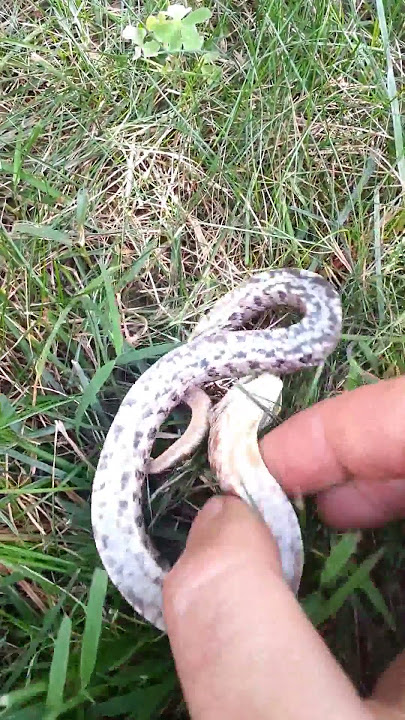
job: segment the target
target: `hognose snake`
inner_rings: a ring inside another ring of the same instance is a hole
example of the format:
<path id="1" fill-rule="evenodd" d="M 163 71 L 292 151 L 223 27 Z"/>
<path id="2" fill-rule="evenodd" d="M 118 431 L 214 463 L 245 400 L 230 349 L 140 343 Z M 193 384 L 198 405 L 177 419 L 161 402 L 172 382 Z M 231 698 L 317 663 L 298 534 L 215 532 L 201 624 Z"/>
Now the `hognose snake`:
<path id="1" fill-rule="evenodd" d="M 339 295 L 327 281 L 312 272 L 286 269 L 262 272 L 225 295 L 200 322 L 189 341 L 162 357 L 137 379 L 124 398 L 107 435 L 99 460 L 92 491 L 92 524 L 97 549 L 109 576 L 122 595 L 137 612 L 160 629 L 165 629 L 162 611 L 162 583 L 169 566 L 158 554 L 146 533 L 141 506 L 142 484 L 147 473 L 167 468 L 177 457 L 171 449 L 153 465 L 150 454 L 158 430 L 173 408 L 181 402 L 204 404 L 201 387 L 205 383 L 222 378 L 257 377 L 249 385 L 249 390 L 264 399 L 274 377 L 321 364 L 337 345 L 341 330 L 341 305 Z M 226 441 L 228 424 L 232 414 L 227 416 L 233 394 L 240 392 L 235 385 L 214 413 L 209 442 L 210 461 L 223 491 L 232 491 L 257 507 L 278 541 L 284 575 L 295 592 L 300 582 L 303 552 L 299 524 L 293 508 L 276 481 L 267 471 L 258 452 L 257 429 L 262 413 L 246 394 L 243 428 L 248 424 L 249 432 L 230 448 Z M 300 310 L 303 319 L 289 327 L 248 331 L 240 329 L 247 321 L 275 306 L 286 306 Z M 209 406 L 207 402 L 202 414 L 203 420 L 189 444 L 190 453 L 208 430 Z"/>

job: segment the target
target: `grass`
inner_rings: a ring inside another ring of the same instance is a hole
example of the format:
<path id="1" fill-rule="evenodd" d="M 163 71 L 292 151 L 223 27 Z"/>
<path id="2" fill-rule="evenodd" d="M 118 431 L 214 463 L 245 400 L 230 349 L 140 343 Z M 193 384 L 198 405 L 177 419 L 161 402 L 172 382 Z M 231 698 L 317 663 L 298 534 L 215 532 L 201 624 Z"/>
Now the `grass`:
<path id="1" fill-rule="evenodd" d="M 404 172 L 403 87 L 404 21 L 400 3 L 390 0 L 349 2 L 269 0 L 248 4 L 230 0 L 209 4 L 214 14 L 207 32 L 207 47 L 219 49 L 221 76 L 208 81 L 195 57 L 184 58 L 167 71 L 154 62 L 132 62 L 131 49 L 119 39 L 123 27 L 157 8 L 147 1 L 140 14 L 129 5 L 99 0 L 6 0 L 1 9 L 0 193 L 2 220 L 0 246 L 1 398 L 0 437 L 2 476 L 0 525 L 1 719 L 186 717 L 167 642 L 137 619 L 101 573 L 89 522 L 89 497 L 95 465 L 109 424 L 127 388 L 152 361 L 186 338 L 202 312 L 224 291 L 254 269 L 292 265 L 323 272 L 342 292 L 345 337 L 325 369 L 286 382 L 285 415 L 333 393 L 404 372 Z M 305 608 L 362 693 L 369 690 L 377 674 L 404 642 L 403 539 L 401 527 L 395 524 L 377 533 L 335 535 L 320 525 L 309 501 L 301 516 L 307 557 L 301 596 Z M 176 472 L 152 504 L 154 538 L 174 556 L 179 552 L 191 520 L 213 483 L 202 453 Z M 181 426 L 185 419 L 179 413 L 167 424 Z"/>

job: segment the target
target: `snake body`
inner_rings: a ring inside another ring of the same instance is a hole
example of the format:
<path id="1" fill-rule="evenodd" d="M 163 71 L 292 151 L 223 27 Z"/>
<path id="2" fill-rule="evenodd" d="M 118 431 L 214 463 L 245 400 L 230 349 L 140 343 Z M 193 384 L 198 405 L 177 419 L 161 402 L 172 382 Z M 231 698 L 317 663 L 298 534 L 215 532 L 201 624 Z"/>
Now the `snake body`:
<path id="1" fill-rule="evenodd" d="M 109 430 L 100 457 L 93 484 L 92 497 L 92 526 L 98 552 L 110 578 L 122 595 L 136 611 L 161 630 L 165 628 L 162 610 L 162 582 L 169 567 L 153 546 L 145 529 L 141 505 L 142 484 L 148 471 L 152 446 L 158 430 L 173 408 L 197 388 L 220 378 L 239 378 L 268 372 L 275 375 L 289 374 L 306 367 L 321 365 L 335 347 L 340 337 L 341 327 L 341 305 L 339 295 L 328 282 L 316 274 L 299 270 L 274 270 L 253 275 L 248 281 L 226 294 L 198 324 L 198 330 L 189 341 L 162 357 L 139 378 L 125 396 Z M 248 331 L 239 329 L 249 320 L 275 306 L 287 306 L 301 311 L 302 319 L 291 327 Z M 255 483 L 254 475 L 249 481 L 250 485 Z"/>

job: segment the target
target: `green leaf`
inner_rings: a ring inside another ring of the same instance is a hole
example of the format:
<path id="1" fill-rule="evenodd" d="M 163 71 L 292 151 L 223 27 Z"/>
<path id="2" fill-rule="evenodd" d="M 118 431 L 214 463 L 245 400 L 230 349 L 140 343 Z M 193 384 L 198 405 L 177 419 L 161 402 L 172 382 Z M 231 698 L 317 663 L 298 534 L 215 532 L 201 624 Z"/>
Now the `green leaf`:
<path id="1" fill-rule="evenodd" d="M 80 668 L 81 688 L 85 689 L 90 681 L 97 659 L 97 653 L 102 627 L 102 614 L 108 582 L 108 577 L 105 571 L 97 567 L 94 572 L 89 594 L 89 598 L 86 610 L 86 619 L 83 637 L 81 653 Z"/>
<path id="2" fill-rule="evenodd" d="M 199 24 L 205 22 L 210 19 L 212 14 L 210 10 L 204 6 L 193 11 L 185 17 L 182 21 L 182 25 L 187 26 Z"/>
<path id="3" fill-rule="evenodd" d="M 63 697 L 67 671 L 72 624 L 69 617 L 65 616 L 62 620 L 54 646 L 54 651 L 49 675 L 48 692 L 46 702 L 47 708 L 56 710 L 63 705 Z"/>
<path id="4" fill-rule="evenodd" d="M 146 20 L 146 29 L 150 32 L 154 32 L 155 29 L 157 25 L 161 24 L 161 19 L 154 15 L 150 15 Z"/>
<path id="5" fill-rule="evenodd" d="M 158 55 L 161 49 L 161 44 L 154 40 L 150 40 L 152 41 L 145 42 L 142 48 L 144 56 L 147 57 L 153 57 Z"/>
<path id="6" fill-rule="evenodd" d="M 204 38 L 200 36 L 194 25 L 190 26 L 182 27 L 182 31 L 181 36 L 184 49 L 187 52 L 193 52 L 201 50 L 202 46 L 203 46 Z"/>
<path id="7" fill-rule="evenodd" d="M 350 558 L 356 550 L 360 537 L 360 532 L 351 533 L 347 532 L 343 536 L 332 549 L 330 554 L 326 561 L 322 572 L 320 581 L 321 585 L 325 585 L 329 584 L 339 576 Z"/>
<path id="8" fill-rule="evenodd" d="M 181 50 L 182 46 L 182 34 L 180 28 L 178 28 L 176 32 L 172 37 L 168 45 L 168 48 L 169 52 L 173 53 L 178 52 Z"/>
<path id="9" fill-rule="evenodd" d="M 158 24 L 154 27 L 153 32 L 154 37 L 161 43 L 168 44 L 174 35 L 179 32 L 179 23 L 168 21 L 166 23 Z"/>
<path id="10" fill-rule="evenodd" d="M 75 419 L 76 429 L 78 430 L 84 415 L 89 406 L 92 406 L 97 400 L 97 395 L 100 390 L 108 379 L 112 372 L 116 363 L 116 359 L 114 359 L 97 369 L 95 373 L 84 391 L 75 415 Z"/>

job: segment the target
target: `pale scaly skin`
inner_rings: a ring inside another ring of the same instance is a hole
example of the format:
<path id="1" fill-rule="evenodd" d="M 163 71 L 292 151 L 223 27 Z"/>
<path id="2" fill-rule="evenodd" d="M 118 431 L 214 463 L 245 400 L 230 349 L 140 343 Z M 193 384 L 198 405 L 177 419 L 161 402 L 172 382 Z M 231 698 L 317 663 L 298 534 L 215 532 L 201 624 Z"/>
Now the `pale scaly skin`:
<path id="1" fill-rule="evenodd" d="M 296 514 L 288 498 L 277 481 L 269 472 L 260 454 L 258 443 L 258 430 L 264 419 L 269 426 L 280 410 L 282 386 L 282 380 L 278 377 L 264 373 L 259 377 L 234 386 L 215 407 L 211 420 L 208 449 L 209 464 L 219 480 L 221 489 L 225 492 L 237 495 L 258 511 L 269 527 L 277 543 L 284 577 L 294 593 L 298 592 L 303 566 L 304 558 L 301 531 Z"/>
<path id="2" fill-rule="evenodd" d="M 142 484 L 150 461 L 150 453 L 158 430 L 173 408 L 195 388 L 212 381 L 227 377 L 240 378 L 247 375 L 259 375 L 265 372 L 280 375 L 292 373 L 305 367 L 321 365 L 339 341 L 341 330 L 341 305 L 339 296 L 330 284 L 314 273 L 296 270 L 276 270 L 257 274 L 222 298 L 208 315 L 206 322 L 199 323 L 199 332 L 188 342 L 161 358 L 140 377 L 127 393 L 108 432 L 94 479 L 92 497 L 92 523 L 96 545 L 102 561 L 112 581 L 135 610 L 159 629 L 165 629 L 162 611 L 162 583 L 169 566 L 158 554 L 147 536 L 141 509 Z M 287 328 L 250 331 L 237 330 L 247 321 L 268 309 L 281 305 L 299 309 L 303 315 L 302 321 Z M 245 480 L 245 488 L 252 497 L 255 479 L 254 474 Z"/>

